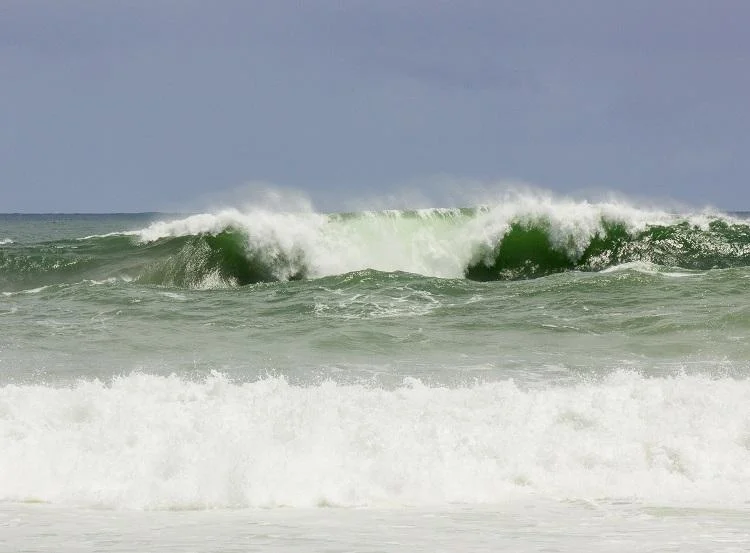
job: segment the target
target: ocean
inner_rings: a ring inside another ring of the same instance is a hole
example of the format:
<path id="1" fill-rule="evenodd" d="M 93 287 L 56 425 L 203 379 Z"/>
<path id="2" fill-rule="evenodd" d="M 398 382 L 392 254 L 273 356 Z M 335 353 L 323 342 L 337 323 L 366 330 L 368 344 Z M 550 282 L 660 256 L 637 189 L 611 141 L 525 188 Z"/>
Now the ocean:
<path id="1" fill-rule="evenodd" d="M 250 207 L 194 214 L 0 215 L 0 551 L 217 551 L 622 551 L 747 551 L 750 544 L 750 218 L 743 213 L 645 207 L 619 200 L 592 202 L 521 193 L 484 206 L 335 213 Z"/>

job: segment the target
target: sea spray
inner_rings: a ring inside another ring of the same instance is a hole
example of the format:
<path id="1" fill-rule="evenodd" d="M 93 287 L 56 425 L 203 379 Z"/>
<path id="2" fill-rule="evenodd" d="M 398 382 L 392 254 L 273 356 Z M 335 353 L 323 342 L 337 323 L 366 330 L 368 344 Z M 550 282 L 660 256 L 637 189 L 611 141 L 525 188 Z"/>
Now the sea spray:
<path id="1" fill-rule="evenodd" d="M 638 261 L 695 269 L 745 265 L 750 259 L 750 228 L 744 220 L 710 211 L 676 214 L 656 209 L 642 209 L 623 202 L 594 203 L 556 198 L 542 193 L 511 194 L 501 203 L 473 208 L 367 211 L 357 213 L 324 215 L 308 212 L 292 214 L 253 209 L 243 213 L 233 209 L 150 225 L 137 234 L 142 241 L 149 242 L 165 237 L 236 232 L 245 236 L 248 257 L 255 266 L 259 252 L 267 252 L 263 266 L 271 275 L 271 279 L 302 275 L 312 278 L 369 269 L 386 272 L 401 271 L 435 277 L 495 280 L 536 277 L 566 270 L 599 270 L 619 264 Z M 288 259 L 297 260 L 290 271 Z"/>

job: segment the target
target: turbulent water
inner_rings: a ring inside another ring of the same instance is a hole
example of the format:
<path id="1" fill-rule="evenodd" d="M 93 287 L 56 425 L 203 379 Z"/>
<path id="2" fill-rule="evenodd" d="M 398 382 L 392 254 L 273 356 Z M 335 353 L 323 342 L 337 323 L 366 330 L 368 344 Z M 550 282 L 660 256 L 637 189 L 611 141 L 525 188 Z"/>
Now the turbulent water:
<path id="1" fill-rule="evenodd" d="M 497 205 L 463 208 L 328 214 L 245 209 L 190 215 L 0 215 L 0 532 L 9 536 L 7 550 L 45 550 L 58 542 L 31 521 L 81 526 L 69 550 L 116 550 L 132 524 L 145 529 L 156 520 L 174 531 L 171 541 L 141 542 L 149 550 L 194 550 L 183 538 L 188 527 L 224 528 L 214 550 L 498 550 L 669 550 L 742 551 L 750 540 L 750 343 L 750 222 L 744 214 L 646 209 L 623 203 L 591 203 L 521 195 Z M 366 530 L 375 523 L 387 528 L 382 535 Z"/>

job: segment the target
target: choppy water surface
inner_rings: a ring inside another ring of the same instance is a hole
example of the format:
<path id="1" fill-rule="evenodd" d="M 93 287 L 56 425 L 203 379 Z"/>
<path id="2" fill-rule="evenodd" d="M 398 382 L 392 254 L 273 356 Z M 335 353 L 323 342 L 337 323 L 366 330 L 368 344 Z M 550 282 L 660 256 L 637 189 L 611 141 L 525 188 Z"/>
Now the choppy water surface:
<path id="1" fill-rule="evenodd" d="M 6 550 L 41 550 L 67 535 L 69 550 L 129 550 L 135 541 L 147 550 L 306 550 L 486 550 L 741 551 L 750 543 L 746 524 L 750 494 L 750 293 L 750 226 L 744 216 L 705 212 L 670 213 L 625 205 L 520 197 L 497 205 L 477 208 L 332 214 L 232 210 L 195 215 L 0 216 L 0 529 L 8 538 Z M 159 526 L 161 538 L 145 538 Z"/>

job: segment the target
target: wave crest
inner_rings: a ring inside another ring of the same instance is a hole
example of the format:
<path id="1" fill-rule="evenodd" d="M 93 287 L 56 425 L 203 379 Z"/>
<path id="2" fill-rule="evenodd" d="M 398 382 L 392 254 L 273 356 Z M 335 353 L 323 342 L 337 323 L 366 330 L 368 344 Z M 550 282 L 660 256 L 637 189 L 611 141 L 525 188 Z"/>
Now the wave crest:
<path id="1" fill-rule="evenodd" d="M 473 208 L 402 210 L 333 214 L 276 212 L 260 209 L 245 211 L 227 210 L 154 223 L 138 231 L 116 235 L 94 236 L 78 241 L 24 246 L 8 245 L 0 250 L 0 267 L 7 269 L 1 278 L 30 287 L 77 279 L 100 279 L 123 275 L 141 282 L 168 286 L 191 287 L 239 286 L 251 283 L 331 276 L 369 269 L 381 272 L 407 272 L 431 277 L 494 280 L 533 278 L 567 270 L 596 271 L 634 262 L 696 270 L 750 265 L 750 226 L 745 219 L 709 212 L 675 214 L 653 209 L 642 209 L 623 203 L 593 203 L 556 199 L 548 195 L 511 196 L 498 205 Z"/>

